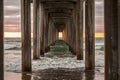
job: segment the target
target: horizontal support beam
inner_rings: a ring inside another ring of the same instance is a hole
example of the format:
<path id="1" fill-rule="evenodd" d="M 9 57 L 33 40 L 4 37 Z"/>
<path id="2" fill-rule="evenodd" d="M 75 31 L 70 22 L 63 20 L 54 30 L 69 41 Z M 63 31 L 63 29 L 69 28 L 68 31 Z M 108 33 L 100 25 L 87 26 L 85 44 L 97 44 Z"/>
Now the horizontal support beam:
<path id="1" fill-rule="evenodd" d="M 49 13 L 49 16 L 52 17 L 68 17 L 72 14 L 68 13 L 61 13 L 58 12 L 54 13 Z"/>
<path id="2" fill-rule="evenodd" d="M 77 2 L 77 0 L 40 0 L 40 2 Z M 33 0 L 31 0 L 31 3 L 33 3 Z"/>
<path id="3" fill-rule="evenodd" d="M 39 0 L 42 2 L 54 2 L 52 1 L 57 2 L 77 2 L 77 0 Z"/>
<path id="4" fill-rule="evenodd" d="M 45 9 L 54 8 L 59 8 L 57 9 L 62 8 L 65 9 L 63 8 L 73 9 L 74 8 L 74 4 L 70 2 L 46 2 L 48 3 L 44 3 Z"/>
<path id="5" fill-rule="evenodd" d="M 56 12 L 60 12 L 67 13 L 71 13 L 72 11 L 72 9 L 64 8 L 65 9 L 61 8 L 57 9 L 59 8 L 49 8 L 51 9 L 46 9 L 46 12 L 50 13 L 54 12 L 52 13 Z"/>
<path id="6" fill-rule="evenodd" d="M 54 18 L 56 17 L 52 18 L 52 20 L 57 21 L 62 21 L 62 22 L 66 20 L 67 19 L 69 18 L 65 17 L 67 18 L 63 17 L 60 17 L 56 18 L 58 17 Z"/>

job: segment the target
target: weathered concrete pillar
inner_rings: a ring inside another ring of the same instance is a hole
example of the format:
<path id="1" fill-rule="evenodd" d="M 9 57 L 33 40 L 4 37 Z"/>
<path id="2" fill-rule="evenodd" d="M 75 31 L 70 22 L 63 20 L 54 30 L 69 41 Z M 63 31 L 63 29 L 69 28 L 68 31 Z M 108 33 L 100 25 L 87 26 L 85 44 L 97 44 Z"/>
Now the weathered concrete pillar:
<path id="1" fill-rule="evenodd" d="M 119 22 L 120 18 L 120 16 L 119 18 L 120 13 L 117 12 L 120 12 L 120 8 L 119 10 L 120 4 L 120 0 L 105 0 L 104 4 L 105 2 L 105 80 L 120 80 L 120 77 L 118 79 L 118 76 L 120 76 L 120 72 L 120 68 L 119 64 L 120 62 L 118 58 L 120 58 L 120 20 Z"/>
<path id="2" fill-rule="evenodd" d="M 41 2 L 39 6 L 40 8 L 40 55 L 43 56 L 44 56 L 44 4 L 42 3 Z"/>
<path id="3" fill-rule="evenodd" d="M 49 29 L 48 25 L 49 27 L 48 17 L 48 13 L 49 12 L 45 11 L 44 20 L 44 47 L 45 51 L 44 49 L 45 53 L 48 46 L 48 30 L 49 32 L 48 28 Z"/>
<path id="4" fill-rule="evenodd" d="M 55 31 L 55 40 L 58 40 L 58 32 L 56 28 Z"/>
<path id="5" fill-rule="evenodd" d="M 76 5 L 74 5 L 74 7 L 72 17 L 72 33 L 74 33 L 70 36 L 72 36 L 72 47 L 74 51 L 75 56 L 76 54 L 76 24 L 77 26 L 76 21 L 77 23 L 76 18 Z"/>
<path id="6" fill-rule="evenodd" d="M 50 34 L 51 22 L 50 18 L 49 17 L 49 22 L 48 29 L 49 27 L 48 32 L 48 45 L 50 45 Z"/>
<path id="7" fill-rule="evenodd" d="M 52 27 L 52 33 L 51 37 L 52 39 L 52 43 L 56 40 L 54 39 L 55 37 L 55 26 L 53 22 Z"/>
<path id="8" fill-rule="evenodd" d="M 5 0 L 0 0 L 0 80 L 4 80 L 4 48 L 3 50 L 4 46 L 4 40 L 3 42 L 4 38 L 4 33 L 3 35 L 4 31 L 3 18 L 4 17 L 3 12 L 4 12 L 3 5 L 3 1 Z"/>
<path id="9" fill-rule="evenodd" d="M 40 40 L 39 35 L 40 37 L 39 33 L 40 35 L 39 26 L 39 20 L 40 22 L 39 17 L 39 0 L 33 0 L 33 59 L 39 59 L 40 55 Z"/>
<path id="10" fill-rule="evenodd" d="M 53 33 L 53 43 L 56 39 L 56 28 L 54 26 Z"/>
<path id="11" fill-rule="evenodd" d="M 76 29 L 75 24 L 75 16 L 74 18 L 75 14 L 74 12 L 76 11 L 72 10 L 72 13 L 70 19 L 70 27 L 68 27 L 72 29 L 70 29 L 71 31 L 70 30 L 71 34 L 71 36 L 70 40 L 71 38 L 70 43 L 70 49 L 73 54 L 76 54 L 76 33 L 75 35 L 76 32 L 75 27 Z"/>
<path id="12" fill-rule="evenodd" d="M 70 40 L 71 35 L 71 31 L 70 24 L 70 20 L 69 18 L 67 23 L 68 31 L 68 43 L 70 46 L 71 40 L 70 42 L 71 38 Z"/>
<path id="13" fill-rule="evenodd" d="M 70 46 L 72 46 L 72 35 L 71 37 L 72 33 L 72 26 L 73 28 L 72 23 L 72 17 L 71 15 L 69 22 L 69 30 L 70 32 L 69 36 L 70 34 L 69 38 L 70 42 Z"/>
<path id="14" fill-rule="evenodd" d="M 30 0 L 21 0 L 21 21 L 22 33 L 21 31 L 22 35 L 22 71 L 25 72 L 31 72 L 32 68 L 31 70 L 32 67 L 31 66 L 31 18 L 30 11 L 31 13 L 30 8 Z"/>
<path id="15" fill-rule="evenodd" d="M 51 25 L 50 32 L 50 44 L 54 43 L 53 42 L 53 34 L 54 30 L 53 32 L 54 24 L 52 21 L 51 24 L 50 27 Z"/>
<path id="16" fill-rule="evenodd" d="M 77 9 L 76 18 L 77 18 L 76 23 L 77 21 L 76 30 L 76 51 L 77 59 L 79 60 L 83 60 L 83 0 L 78 0 L 77 4 L 77 8 L 76 11 Z"/>
<path id="17" fill-rule="evenodd" d="M 63 39 L 66 43 L 67 42 L 66 37 L 66 27 L 65 27 L 62 33 L 63 33 Z"/>
<path id="18" fill-rule="evenodd" d="M 94 35 L 95 33 L 94 28 L 95 28 L 94 24 L 95 26 L 95 20 L 94 22 L 95 15 L 94 8 L 95 10 L 95 6 L 94 2 L 95 4 L 94 0 L 86 0 L 85 7 L 85 13 L 86 11 L 85 16 L 85 66 L 86 70 L 94 70 L 95 68 L 95 35 Z"/>
<path id="19" fill-rule="evenodd" d="M 68 42 L 68 25 L 66 23 L 64 30 L 64 38 L 65 42 L 69 43 Z"/>
<path id="20" fill-rule="evenodd" d="M 52 21 L 53 20 L 49 19 L 49 27 L 48 36 L 48 40 L 49 46 L 52 42 L 52 38 L 51 40 L 52 32 L 52 28 L 53 24 L 52 26 Z"/>

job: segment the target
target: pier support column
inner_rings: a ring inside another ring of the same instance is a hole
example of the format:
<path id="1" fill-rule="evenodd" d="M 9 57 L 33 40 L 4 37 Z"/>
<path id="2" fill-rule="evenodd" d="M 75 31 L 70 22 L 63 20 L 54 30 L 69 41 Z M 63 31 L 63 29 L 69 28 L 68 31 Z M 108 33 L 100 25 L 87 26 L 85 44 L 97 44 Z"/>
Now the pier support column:
<path id="1" fill-rule="evenodd" d="M 45 11 L 44 20 L 44 51 L 47 52 L 49 50 L 46 50 L 48 46 L 48 30 L 49 32 L 48 28 L 49 29 L 48 25 L 49 27 L 48 17 L 48 13 L 49 12 Z"/>
<path id="2" fill-rule="evenodd" d="M 4 17 L 3 12 L 4 12 L 3 5 L 3 1 L 5 0 L 0 0 L 0 80 L 4 80 L 4 48 L 3 50 L 4 46 L 4 31 L 3 18 Z"/>
<path id="3" fill-rule="evenodd" d="M 95 3 L 94 5 L 95 1 L 93 0 L 86 0 L 85 7 L 85 13 L 86 11 L 85 16 L 85 66 L 86 70 L 94 70 L 95 68 L 95 30 L 94 32 L 95 28 L 94 30 L 95 26 L 94 27 L 95 24 L 95 20 L 94 22 L 95 14 L 95 9 L 94 11 L 95 7 Z"/>
<path id="4" fill-rule="evenodd" d="M 40 38 L 40 55 L 43 56 L 44 56 L 44 4 L 42 3 L 41 2 L 39 7 L 40 9 L 40 30 L 39 28 L 40 32 L 40 36 L 39 34 Z"/>
<path id="5" fill-rule="evenodd" d="M 76 21 L 77 23 L 76 18 L 76 5 L 74 5 L 74 9 L 72 15 L 72 33 L 74 34 L 70 35 L 73 37 L 71 38 L 73 43 L 72 42 L 72 46 L 75 56 L 76 54 L 76 24 L 77 26 Z"/>
<path id="6" fill-rule="evenodd" d="M 71 35 L 70 36 L 70 49 L 72 53 L 76 55 L 76 48 L 75 50 L 76 46 L 76 34 L 75 27 L 76 29 L 75 24 L 75 18 L 74 20 L 75 16 L 74 18 L 75 14 L 74 12 L 76 11 L 72 10 L 72 14 L 70 18 L 70 24 L 69 28 L 71 28 L 70 31 Z M 66 38 L 66 35 L 63 36 Z"/>
<path id="7" fill-rule="evenodd" d="M 52 44 L 54 40 L 54 35 L 53 37 L 54 33 L 53 35 L 54 32 L 53 28 L 54 30 L 54 24 L 51 20 L 50 29 L 50 44 Z"/>
<path id="8" fill-rule="evenodd" d="M 77 20 L 76 33 L 76 51 L 77 59 L 79 60 L 83 60 L 83 0 L 78 0 L 77 9 L 77 13 L 75 14 L 77 14 L 76 18 L 77 16 Z"/>
<path id="9" fill-rule="evenodd" d="M 49 17 L 49 21 L 47 22 L 49 22 L 48 27 L 49 28 L 48 31 L 48 45 L 50 45 L 50 34 L 51 30 L 50 32 L 51 28 L 51 21 Z"/>
<path id="10" fill-rule="evenodd" d="M 33 59 L 39 59 L 40 55 L 40 40 L 39 35 L 40 37 L 39 33 L 40 35 L 39 24 L 39 0 L 33 0 Z"/>
<path id="11" fill-rule="evenodd" d="M 119 18 L 120 14 L 120 0 L 105 0 L 105 80 L 120 80 L 120 16 Z"/>
<path id="12" fill-rule="evenodd" d="M 117 0 L 118 3 L 117 8 L 118 8 L 118 11 L 117 12 L 118 12 L 118 16 L 117 17 L 119 18 L 116 20 L 118 22 L 118 30 L 117 29 L 115 29 L 116 30 L 115 32 L 118 31 L 118 55 L 116 57 L 118 56 L 118 58 L 117 61 L 115 63 L 118 62 L 118 65 L 116 65 L 116 67 L 119 66 L 118 69 L 116 69 L 116 72 L 118 70 L 118 72 L 116 73 L 117 76 L 117 73 L 118 73 L 118 78 L 117 79 L 120 80 L 120 0 Z M 117 9 L 115 8 L 115 9 Z M 116 3 L 116 2 L 115 2 Z M 114 6 L 115 7 L 115 6 Z M 115 13 L 115 12 L 114 12 Z M 118 21 L 117 20 L 118 20 Z M 116 38 L 117 39 L 117 38 Z M 116 44 L 117 44 L 117 43 Z"/>
<path id="13" fill-rule="evenodd" d="M 25 72 L 31 72 L 32 69 L 31 64 L 31 18 L 30 11 L 31 13 L 30 8 L 31 8 L 30 3 L 31 0 L 21 0 L 21 21 L 22 33 L 21 31 L 22 35 L 22 71 Z"/>

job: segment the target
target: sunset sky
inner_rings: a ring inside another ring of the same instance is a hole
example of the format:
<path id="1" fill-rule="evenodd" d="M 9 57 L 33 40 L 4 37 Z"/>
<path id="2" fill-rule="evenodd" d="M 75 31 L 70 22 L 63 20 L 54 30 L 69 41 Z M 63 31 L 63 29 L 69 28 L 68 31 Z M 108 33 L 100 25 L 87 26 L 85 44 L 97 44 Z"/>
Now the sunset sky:
<path id="1" fill-rule="evenodd" d="M 21 12 L 20 1 L 22 0 L 4 0 L 4 11 L 5 9 L 4 13 L 5 17 L 4 15 L 4 27 L 5 25 L 4 29 L 5 33 L 5 37 L 20 37 L 21 33 L 20 35 L 21 29 L 21 16 L 20 12 L 21 14 L 20 10 Z M 104 6 L 103 0 L 95 0 L 95 7 L 96 5 L 95 10 L 95 27 L 96 37 L 102 37 L 104 36 L 103 32 L 104 34 L 104 8 L 103 10 Z"/>

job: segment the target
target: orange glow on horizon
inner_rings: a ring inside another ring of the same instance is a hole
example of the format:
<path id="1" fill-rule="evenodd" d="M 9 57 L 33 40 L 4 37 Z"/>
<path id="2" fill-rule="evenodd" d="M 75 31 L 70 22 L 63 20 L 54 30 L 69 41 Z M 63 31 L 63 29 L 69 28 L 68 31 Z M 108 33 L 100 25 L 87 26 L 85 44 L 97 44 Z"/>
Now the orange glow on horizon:
<path id="1" fill-rule="evenodd" d="M 4 35 L 5 38 L 20 38 L 21 36 L 21 32 L 5 32 Z M 95 33 L 95 37 L 98 38 L 104 38 L 104 33 Z M 60 32 L 59 35 L 59 37 L 63 37 L 62 32 Z M 33 33 L 31 33 L 32 38 L 33 37 Z M 85 38 L 85 33 L 84 36 Z"/>
<path id="2" fill-rule="evenodd" d="M 7 38 L 20 38 L 21 36 L 21 32 L 4 32 L 4 37 Z M 33 35 L 33 33 L 31 33 L 31 38 Z"/>
<path id="3" fill-rule="evenodd" d="M 104 33 L 95 33 L 95 37 L 98 38 L 104 38 Z"/>
<path id="4" fill-rule="evenodd" d="M 104 33 L 95 33 L 95 38 L 104 38 Z M 85 38 L 85 34 L 84 32 L 84 36 Z"/>

